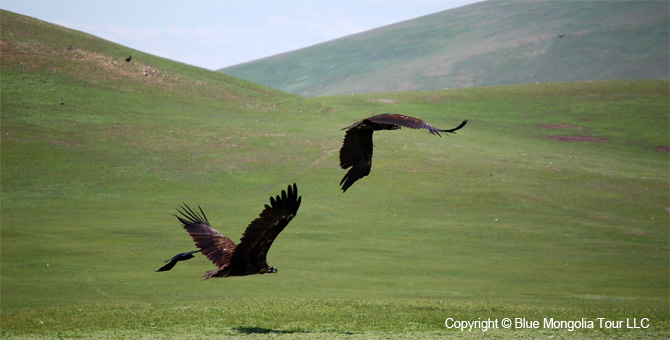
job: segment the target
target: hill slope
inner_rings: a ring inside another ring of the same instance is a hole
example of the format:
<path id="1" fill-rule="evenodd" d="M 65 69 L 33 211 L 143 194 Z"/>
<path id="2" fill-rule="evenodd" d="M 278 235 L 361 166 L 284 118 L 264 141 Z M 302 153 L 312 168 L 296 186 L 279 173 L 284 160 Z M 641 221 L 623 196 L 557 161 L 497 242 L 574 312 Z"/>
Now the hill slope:
<path id="1" fill-rule="evenodd" d="M 663 1 L 553 1 L 511 2 L 487 1 L 403 22 L 287 53 L 223 69 L 219 71 L 290 92 L 306 96 L 318 96 L 368 92 L 399 91 L 525 83 L 613 79 L 667 79 L 669 75 L 668 42 L 670 5 Z"/>
<path id="2" fill-rule="evenodd" d="M 668 169 L 668 144 L 669 81 L 623 81 L 544 84 L 313 98 L 303 98 L 213 72 L 150 56 L 94 37 L 3 11 L 0 116 L 1 253 L 2 265 L 0 339 L 117 338 L 195 339 L 266 334 L 280 338 L 453 338 L 464 334 L 444 326 L 446 316 L 461 319 L 524 317 L 537 321 L 548 316 L 563 320 L 650 318 L 650 329 L 499 329 L 481 333 L 481 338 L 576 338 L 668 338 Z M 201 255 L 166 273 L 155 273 L 165 259 L 195 246 L 173 215 L 180 204 L 201 205 L 215 228 L 235 241 L 273 195 L 295 181 L 303 198 L 299 213 L 268 252 L 268 262 L 280 270 L 275 274 L 202 281 L 199 276 L 213 266 Z M 425 131 L 401 130 L 376 133 L 373 172 L 343 194 L 337 185 L 344 172 L 338 166 L 337 152 L 343 141 L 342 127 L 378 111 L 415 115 L 444 128 L 468 118 L 470 123 L 456 135 L 437 139 Z M 131 64 L 122 60 L 132 53 Z"/>

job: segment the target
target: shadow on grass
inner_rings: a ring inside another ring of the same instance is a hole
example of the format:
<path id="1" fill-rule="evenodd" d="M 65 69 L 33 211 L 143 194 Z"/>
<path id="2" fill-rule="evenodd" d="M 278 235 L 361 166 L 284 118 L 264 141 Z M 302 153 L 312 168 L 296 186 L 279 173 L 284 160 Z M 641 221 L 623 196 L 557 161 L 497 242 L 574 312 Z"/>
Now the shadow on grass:
<path id="1" fill-rule="evenodd" d="M 308 333 L 300 330 L 278 330 L 259 327 L 233 327 L 232 329 L 240 333 L 249 334 L 282 334 L 303 333 Z"/>
<path id="2" fill-rule="evenodd" d="M 242 326 L 238 327 L 233 327 L 232 330 L 245 334 L 284 334 L 305 333 L 310 333 L 309 331 L 301 330 L 280 330 L 258 327 L 249 327 Z M 351 335 L 355 333 L 349 332 L 343 332 L 343 334 Z"/>

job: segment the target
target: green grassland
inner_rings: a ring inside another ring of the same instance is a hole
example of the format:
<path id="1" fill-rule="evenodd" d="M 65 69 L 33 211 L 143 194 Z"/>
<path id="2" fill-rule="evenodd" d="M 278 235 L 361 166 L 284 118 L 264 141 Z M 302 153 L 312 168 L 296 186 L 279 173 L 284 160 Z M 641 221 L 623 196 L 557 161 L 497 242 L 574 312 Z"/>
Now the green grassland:
<path id="1" fill-rule="evenodd" d="M 668 54 L 670 29 L 668 1 L 483 1 L 474 4 L 440 12 L 262 59 L 224 68 L 221 72 L 304 96 L 320 96 L 389 91 L 404 91 L 544 82 L 623 79 L 667 79 L 670 75 Z"/>
<path id="2" fill-rule="evenodd" d="M 669 144 L 669 81 L 622 81 L 559 83 L 431 91 L 387 93 L 305 99 L 225 75 L 176 63 L 2 10 L 1 107 L 1 297 L 0 337 L 9 339 L 104 338 L 159 339 L 241 337 L 294 338 L 503 338 L 665 338 L 669 337 L 669 154 L 657 149 Z M 154 272 L 169 257 L 195 247 L 172 214 L 180 203 L 202 206 L 215 228 L 235 241 L 268 200 L 295 181 L 304 200 L 298 215 L 277 239 L 267 258 L 278 274 L 201 281 L 200 275 L 213 266 L 201 255 L 165 273 Z M 458 134 L 437 138 L 424 131 L 401 130 L 376 133 L 373 172 L 343 194 L 337 185 L 345 172 L 338 167 L 338 152 L 344 133 L 340 129 L 361 118 L 383 111 L 415 115 L 443 128 L 455 127 L 463 118 L 471 121 Z M 445 327 L 445 319 L 466 320 L 514 318 L 572 320 L 605 318 L 609 320 L 648 319 L 650 328 L 612 329 L 518 328 L 465 332 Z M 122 61 L 130 53 L 133 63 Z"/>

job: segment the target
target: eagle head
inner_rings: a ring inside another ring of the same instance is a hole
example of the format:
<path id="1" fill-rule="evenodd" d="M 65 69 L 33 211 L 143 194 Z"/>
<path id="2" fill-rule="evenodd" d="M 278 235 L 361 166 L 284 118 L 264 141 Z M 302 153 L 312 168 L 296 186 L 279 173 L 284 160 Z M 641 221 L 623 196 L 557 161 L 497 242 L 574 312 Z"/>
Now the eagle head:
<path id="1" fill-rule="evenodd" d="M 267 268 L 261 268 L 261 270 L 258 274 L 272 273 L 276 273 L 278 269 L 272 266 L 268 265 Z"/>

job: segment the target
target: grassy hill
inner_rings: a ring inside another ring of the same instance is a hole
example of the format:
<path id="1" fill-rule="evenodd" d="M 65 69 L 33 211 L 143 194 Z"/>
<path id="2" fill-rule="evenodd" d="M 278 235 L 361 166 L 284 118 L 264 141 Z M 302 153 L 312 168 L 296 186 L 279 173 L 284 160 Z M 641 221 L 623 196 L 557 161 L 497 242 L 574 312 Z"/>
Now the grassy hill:
<path id="1" fill-rule="evenodd" d="M 516 2 L 486 1 L 387 26 L 302 49 L 222 69 L 219 71 L 303 96 L 318 96 L 372 92 L 418 90 L 544 82 L 619 79 L 669 79 L 668 41 L 670 4 L 662 1 L 550 1 Z"/>
<path id="2" fill-rule="evenodd" d="M 516 318 L 570 320 L 649 320 L 649 329 L 603 328 L 569 330 L 565 327 L 516 328 L 469 332 L 475 338 L 665 338 L 669 337 L 668 200 L 668 81 L 620 81 L 560 83 L 314 98 L 303 98 L 218 73 L 173 62 L 2 10 L 0 129 L 1 241 L 0 336 L 4 339 L 92 338 L 101 339 L 195 339 L 260 336 L 276 338 L 435 338 L 464 336 L 462 331 L 445 327 L 445 319 L 466 320 Z M 202 206 L 215 228 L 236 241 L 270 197 L 295 181 L 304 200 L 297 216 L 278 238 L 267 258 L 278 274 L 202 281 L 200 275 L 213 266 L 201 255 L 164 274 L 154 272 L 171 255 L 195 248 L 172 214 L 180 203 Z M 451 127 L 467 117 L 471 122 L 458 134 L 438 139 L 424 131 L 387 131 L 377 134 L 373 173 L 342 194 L 337 183 L 344 174 L 337 161 L 344 126 L 379 111 L 416 115 L 440 127 Z M 122 60 L 132 54 L 131 64 Z"/>

